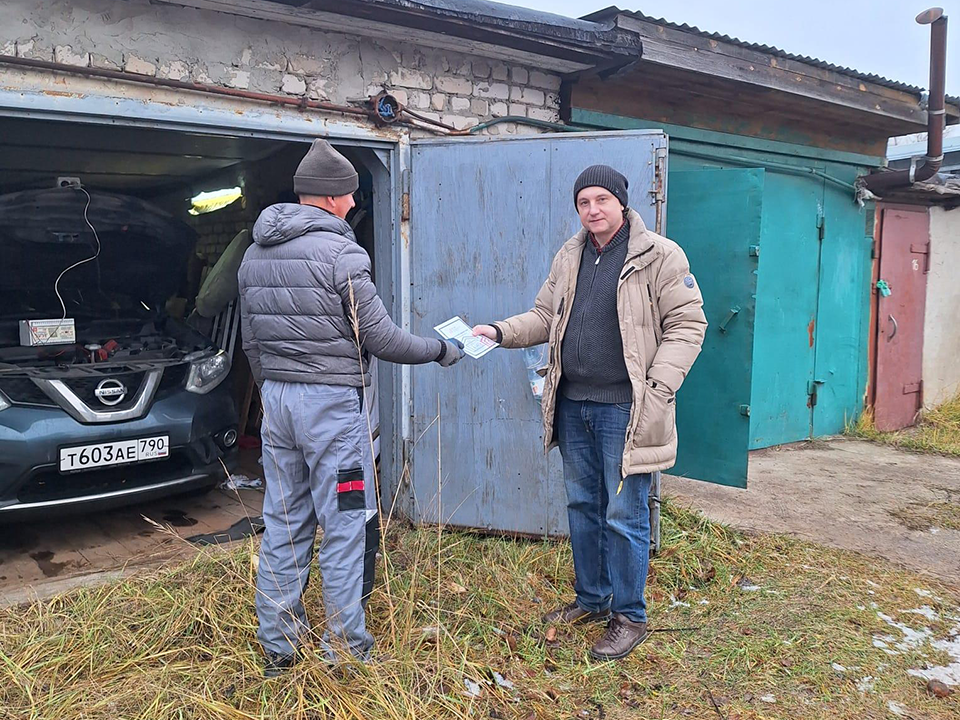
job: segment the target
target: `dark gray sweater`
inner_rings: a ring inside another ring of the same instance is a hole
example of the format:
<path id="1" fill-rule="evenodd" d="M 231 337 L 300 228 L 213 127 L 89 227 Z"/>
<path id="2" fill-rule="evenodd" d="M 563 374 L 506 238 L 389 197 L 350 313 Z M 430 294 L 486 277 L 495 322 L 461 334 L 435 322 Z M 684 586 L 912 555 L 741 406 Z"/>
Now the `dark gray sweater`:
<path id="1" fill-rule="evenodd" d="M 588 238 L 582 255 L 571 316 L 561 344 L 562 375 L 560 391 L 568 399 L 580 401 L 586 400 L 604 403 L 630 403 L 632 399 L 632 388 L 624 359 L 617 307 L 617 287 L 628 249 L 629 225 L 626 220 L 620 230 L 599 253 L 592 241 Z"/>

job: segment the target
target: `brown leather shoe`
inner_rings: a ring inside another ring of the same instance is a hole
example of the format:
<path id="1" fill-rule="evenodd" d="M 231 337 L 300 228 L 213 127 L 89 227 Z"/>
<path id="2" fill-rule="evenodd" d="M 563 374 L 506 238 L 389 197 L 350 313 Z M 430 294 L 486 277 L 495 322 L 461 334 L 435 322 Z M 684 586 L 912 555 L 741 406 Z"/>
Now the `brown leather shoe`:
<path id="1" fill-rule="evenodd" d="M 579 624 L 583 624 L 606 621 L 610 619 L 611 615 L 609 610 L 596 613 L 582 609 L 575 601 L 569 604 L 544 615 L 542 619 L 545 624 L 558 623 Z"/>
<path id="2" fill-rule="evenodd" d="M 617 612 L 612 618 L 603 637 L 592 646 L 589 652 L 594 659 L 604 661 L 621 659 L 627 656 L 650 636 L 645 622 L 633 622 Z"/>

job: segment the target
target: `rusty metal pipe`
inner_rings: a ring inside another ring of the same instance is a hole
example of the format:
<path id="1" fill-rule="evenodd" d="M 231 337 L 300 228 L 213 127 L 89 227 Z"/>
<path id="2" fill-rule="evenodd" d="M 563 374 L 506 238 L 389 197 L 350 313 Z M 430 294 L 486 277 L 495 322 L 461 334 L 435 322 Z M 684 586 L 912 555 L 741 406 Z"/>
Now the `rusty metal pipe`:
<path id="1" fill-rule="evenodd" d="M 68 65 L 49 61 L 0 55 L 0 64 L 10 65 L 34 69 L 40 69 L 77 75 L 102 78 L 219 95 L 267 103 L 322 110 L 369 117 L 370 112 L 366 109 L 301 98 L 301 99 L 219 86 L 137 74 L 114 70 Z"/>
<path id="2" fill-rule="evenodd" d="M 936 174 L 943 162 L 943 140 L 945 124 L 945 84 L 946 66 L 947 18 L 943 13 L 942 8 L 931 8 L 918 15 L 916 20 L 919 24 L 931 24 L 930 76 L 928 104 L 927 151 L 922 163 L 919 167 L 914 159 L 909 168 L 890 172 L 878 173 L 866 176 L 863 180 L 867 189 L 881 196 L 889 189 L 927 180 Z"/>

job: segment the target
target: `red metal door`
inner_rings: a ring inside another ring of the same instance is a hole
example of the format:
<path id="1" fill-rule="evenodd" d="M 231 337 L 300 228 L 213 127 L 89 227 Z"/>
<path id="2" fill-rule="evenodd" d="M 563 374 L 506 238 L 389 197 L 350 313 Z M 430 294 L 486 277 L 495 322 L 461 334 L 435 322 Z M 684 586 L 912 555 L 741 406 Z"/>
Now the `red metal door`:
<path id="1" fill-rule="evenodd" d="M 929 217 L 927 208 L 911 208 L 899 206 L 881 206 L 880 255 L 880 278 L 889 288 L 889 296 L 879 290 L 877 317 L 876 389 L 874 410 L 876 428 L 883 431 L 896 430 L 913 424 L 922 403 L 922 358 L 923 330 L 929 251 Z"/>

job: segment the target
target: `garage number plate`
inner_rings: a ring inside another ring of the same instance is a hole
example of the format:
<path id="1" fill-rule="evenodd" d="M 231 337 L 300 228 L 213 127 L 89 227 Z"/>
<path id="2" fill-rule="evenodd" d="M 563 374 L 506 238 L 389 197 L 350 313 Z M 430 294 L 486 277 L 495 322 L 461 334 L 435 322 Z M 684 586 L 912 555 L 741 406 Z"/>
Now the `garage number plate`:
<path id="1" fill-rule="evenodd" d="M 59 468 L 62 473 L 99 467 L 121 465 L 165 458 L 169 456 L 169 436 L 159 436 L 155 437 L 135 439 L 65 448 L 60 448 Z"/>

